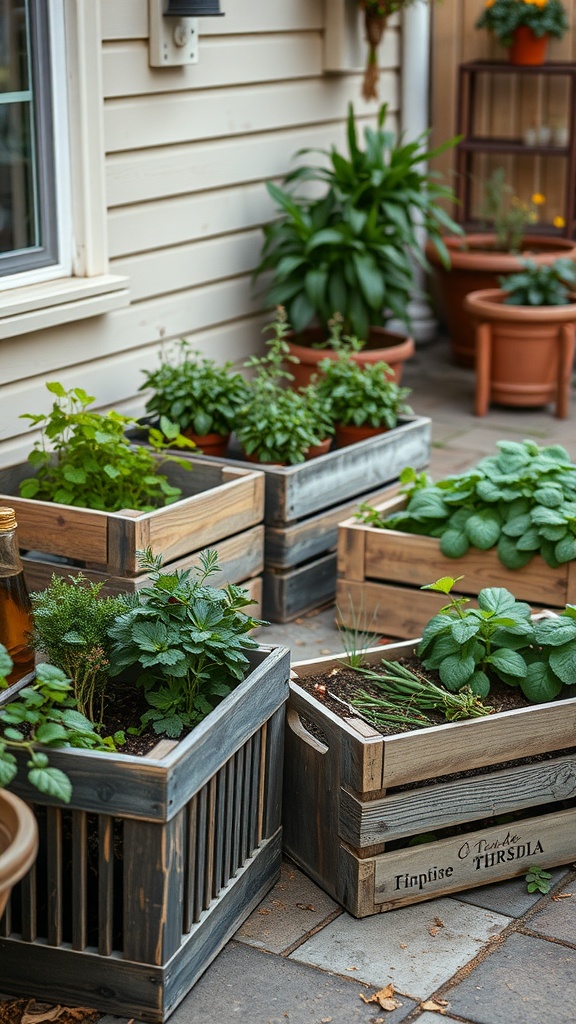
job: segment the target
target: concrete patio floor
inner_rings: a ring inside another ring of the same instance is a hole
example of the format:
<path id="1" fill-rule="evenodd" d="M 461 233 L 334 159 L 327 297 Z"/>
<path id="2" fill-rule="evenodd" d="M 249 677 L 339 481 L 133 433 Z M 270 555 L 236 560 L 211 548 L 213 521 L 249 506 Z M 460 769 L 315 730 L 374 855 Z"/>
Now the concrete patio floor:
<path id="1" fill-rule="evenodd" d="M 478 888 L 358 921 L 351 917 L 289 861 L 284 862 L 280 881 L 227 945 L 171 1017 L 171 1024 L 220 1024 L 233 1020 L 256 1024 L 396 1024 L 400 1021 L 439 1024 L 440 1020 L 482 1024 L 568 1024 L 576 1017 L 576 872 L 571 864 L 553 871 L 553 889 L 545 896 L 527 894 L 524 878 Z M 432 418 L 432 450 L 430 470 L 434 477 L 461 470 L 495 449 L 496 440 L 532 438 L 541 444 L 562 443 L 576 461 L 576 407 L 565 421 L 556 419 L 551 407 L 531 411 L 494 408 L 482 420 L 473 416 L 474 371 L 451 365 L 446 342 L 439 341 L 420 350 L 406 368 L 404 383 L 412 388 L 413 411 Z M 290 646 L 294 661 L 343 650 L 332 607 L 285 625 L 272 625 L 262 635 L 263 642 Z M 392 982 L 399 1006 L 390 1012 L 367 999 Z M 121 1019 L 107 1015 L 99 1024 L 124 1024 Z"/>

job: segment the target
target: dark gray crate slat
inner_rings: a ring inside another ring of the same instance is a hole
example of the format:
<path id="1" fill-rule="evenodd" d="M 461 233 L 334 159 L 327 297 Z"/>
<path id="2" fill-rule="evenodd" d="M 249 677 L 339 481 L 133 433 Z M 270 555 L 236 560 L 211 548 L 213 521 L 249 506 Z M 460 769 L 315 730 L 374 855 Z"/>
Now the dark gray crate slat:
<path id="1" fill-rule="evenodd" d="M 76 950 L 82 950 L 86 947 L 87 939 L 87 881 L 88 859 L 88 827 L 87 816 L 84 812 L 74 810 L 72 816 L 72 948 Z"/>
<path id="2" fill-rule="evenodd" d="M 48 917 L 47 940 L 50 945 L 59 946 L 62 941 L 62 886 L 63 882 L 62 871 L 62 813 L 60 808 L 51 807 L 47 808 L 47 829 L 48 841 L 47 872 L 48 892 L 47 907 Z"/>
<path id="3" fill-rule="evenodd" d="M 279 623 L 288 622 L 308 611 L 333 601 L 336 589 L 336 572 L 337 556 L 335 552 L 325 555 L 303 566 L 299 566 L 285 572 L 264 572 L 263 613 L 271 621 Z"/>

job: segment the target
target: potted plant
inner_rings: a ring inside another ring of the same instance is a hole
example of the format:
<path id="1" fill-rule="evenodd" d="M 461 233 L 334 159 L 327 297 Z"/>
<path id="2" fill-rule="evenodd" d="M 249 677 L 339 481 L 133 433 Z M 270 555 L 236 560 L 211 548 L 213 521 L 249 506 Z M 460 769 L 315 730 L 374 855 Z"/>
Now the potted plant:
<path id="1" fill-rule="evenodd" d="M 385 362 L 358 364 L 352 358 L 356 339 L 350 339 L 351 350 L 344 345 L 336 349 L 337 359 L 325 359 L 318 365 L 322 373 L 317 386 L 319 395 L 330 403 L 331 413 L 334 420 L 336 441 L 340 448 L 394 428 L 402 415 L 410 414 L 412 410 L 405 401 L 411 389 L 400 387 L 395 380 L 390 379 L 390 368 Z"/>
<path id="2" fill-rule="evenodd" d="M 576 265 L 573 260 L 560 258 L 549 265 L 539 265 L 530 260 L 524 261 L 521 272 L 500 279 L 501 288 L 476 291 L 466 296 L 465 307 L 476 325 L 476 386 L 475 413 L 480 416 L 485 415 L 491 402 L 509 406 L 540 406 L 556 400 L 556 415 L 561 418 L 568 417 L 573 373 L 576 319 Z"/>
<path id="3" fill-rule="evenodd" d="M 454 581 L 447 577 L 431 585 L 445 606 L 427 625 L 422 639 L 296 663 L 290 687 L 285 766 L 285 851 L 352 914 L 361 917 L 525 873 L 528 867 L 567 863 L 573 857 L 573 756 L 566 751 L 573 746 L 576 706 L 573 684 L 576 670 L 576 612 L 571 605 L 559 616 L 531 620 L 529 607 L 503 587 L 483 587 L 477 609 L 466 609 L 463 599 L 449 595 Z M 557 784 L 566 771 L 572 780 L 566 786 Z"/>
<path id="4" fill-rule="evenodd" d="M 290 354 L 286 337 L 290 329 L 283 307 L 278 307 L 275 320 L 263 330 L 272 330 L 272 335 L 267 341 L 267 352 L 262 356 L 252 356 L 244 365 L 254 371 L 245 401 L 238 413 L 235 426 L 235 433 L 245 455 L 250 461 L 288 465 L 300 463 L 327 450 L 323 443 L 330 440 L 334 430 L 330 411 L 329 396 L 315 388 L 296 391 L 286 386 L 293 376 L 284 367 L 287 360 L 291 363 L 297 362 Z"/>
<path id="5" fill-rule="evenodd" d="M 509 62 L 519 65 L 539 65 L 544 63 L 548 39 L 552 37 L 559 39 L 568 31 L 568 22 L 564 5 L 558 0 L 486 0 L 484 9 L 476 23 L 476 28 L 485 28 L 492 32 L 498 41 L 509 49 Z"/>
<path id="6" fill-rule="evenodd" d="M 457 576 L 456 592 L 476 597 L 487 576 L 498 585 L 513 590 L 522 601 L 557 609 L 575 601 L 576 530 L 573 522 L 576 497 L 576 468 L 566 450 L 556 445 L 542 447 L 530 440 L 498 442 L 498 452 L 479 461 L 468 470 L 433 483 L 427 475 L 408 467 L 401 475 L 400 493 L 376 506 L 362 505 L 355 516 L 341 523 L 339 533 L 337 602 L 341 619 L 346 626 L 354 625 L 349 608 L 374 612 L 375 627 L 393 636 L 417 636 L 440 600 L 432 591 L 420 590 L 431 570 L 439 576 Z"/>
<path id="7" fill-rule="evenodd" d="M 576 257 L 576 247 L 573 240 L 552 235 L 527 234 L 530 224 L 537 224 L 538 212 L 545 200 L 541 193 L 534 193 L 528 201 L 520 199 L 506 180 L 504 168 L 497 168 L 485 183 L 485 197 L 482 206 L 482 217 L 490 227 L 485 231 L 443 238 L 450 255 L 449 264 L 442 264 L 433 245 L 427 245 L 426 254 L 433 267 L 438 286 L 441 305 L 448 328 L 451 350 L 454 360 L 461 365 L 474 365 L 475 355 L 474 326 L 464 305 L 467 294 L 472 291 L 497 287 L 499 278 L 520 271 L 522 259 L 529 258 L 540 264 L 549 264 L 563 256 L 571 258 Z M 556 218 L 559 227 L 563 226 L 563 218 Z"/>
<path id="8" fill-rule="evenodd" d="M 348 115 L 348 151 L 344 155 L 334 147 L 329 151 L 303 151 L 302 155 L 317 153 L 319 158 L 295 168 L 286 178 L 283 187 L 269 181 L 266 185 L 280 212 L 279 218 L 264 226 L 264 245 L 256 276 L 272 271 L 272 283 L 267 293 L 267 302 L 284 305 L 295 335 L 291 351 L 301 362 L 294 370 L 295 388 L 304 385 L 316 368 L 305 365 L 316 348 L 314 363 L 332 354 L 326 344 L 328 323 L 336 310 L 343 314 L 345 333 L 365 340 L 366 344 L 354 359 L 388 362 L 399 380 L 402 364 L 413 352 L 413 340 L 385 330 L 383 325 L 393 316 L 408 324 L 407 305 L 415 290 L 413 261 L 427 265 L 419 243 L 418 228 L 423 225 L 441 260 L 448 260 L 440 229 L 459 230 L 443 210 L 439 201 L 453 198 L 452 190 L 437 183 L 434 175 L 424 169 L 427 162 L 453 142 L 429 152 L 426 134 L 409 143 L 384 128 L 386 104 L 379 111 L 376 129 L 366 128 L 362 149 L 352 106 Z M 321 183 L 324 192 L 315 199 L 297 188 L 311 181 Z"/>
<path id="9" fill-rule="evenodd" d="M 124 431 L 137 421 L 112 411 L 102 414 L 89 409 L 94 398 L 80 388 L 65 389 L 59 382 L 50 382 L 46 388 L 56 398 L 48 414 L 25 414 L 31 425 L 41 429 L 41 436 L 32 449 L 26 462 L 0 471 L 0 494 L 17 511 L 19 546 L 30 553 L 23 559 L 26 577 L 33 590 L 49 584 L 53 571 L 67 572 L 80 565 L 93 583 L 104 581 L 107 593 L 137 589 L 146 580 L 138 564 L 137 552 L 149 546 L 183 568 L 194 564 L 201 549 L 216 543 L 223 546 L 222 559 L 225 565 L 225 545 L 240 537 L 255 555 L 250 564 L 238 565 L 237 552 L 230 552 L 231 583 L 258 577 L 262 558 L 263 480 L 245 468 L 225 469 L 218 463 L 186 460 L 165 449 L 174 445 L 192 451 L 195 445 L 180 434 L 178 426 L 162 419 L 167 435 L 155 426 L 148 431 L 150 447 L 134 444 Z M 254 550 L 248 531 L 259 531 L 260 551 Z M 235 575 L 240 568 L 247 575 Z"/>
<path id="10" fill-rule="evenodd" d="M 144 371 L 145 381 L 140 390 L 152 388 L 153 393 L 146 403 L 146 410 L 155 416 L 159 422 L 164 418 L 178 425 L 182 434 L 190 439 L 207 455 L 224 455 L 238 410 L 245 403 L 247 396 L 246 382 L 240 373 L 232 372 L 232 362 L 219 366 L 211 359 L 201 357 L 200 353 L 191 351 L 188 343 L 183 339 L 174 358 L 167 356 L 162 359 L 160 367 L 152 371 Z"/>
<path id="11" fill-rule="evenodd" d="M 284 648 L 260 647 L 248 632 L 259 622 L 245 611 L 250 601 L 241 587 L 207 585 L 218 565 L 215 551 L 206 552 L 194 574 L 188 570 L 161 571 L 162 556 L 142 553 L 152 583 L 126 602 L 106 627 L 107 685 L 104 731 L 122 720 L 125 743 L 118 749 L 103 749 L 99 730 L 95 749 L 62 746 L 62 730 L 37 728 L 36 738 L 50 746 L 51 772 L 65 772 L 71 786 L 70 802 L 64 809 L 46 786 L 38 796 L 25 777 L 14 780 L 18 795 L 34 802 L 43 851 L 31 880 L 22 882 L 0 939 L 4 991 L 45 999 L 52 996 L 56 976 L 72 1002 L 149 1021 L 164 1021 L 279 875 L 281 851 L 280 791 L 285 705 L 288 693 L 289 653 Z M 101 597 L 84 582 L 64 584 L 73 589 L 70 601 L 62 601 L 62 585 L 56 580 L 48 597 L 38 599 L 37 643 L 65 661 L 78 650 L 78 628 L 56 636 L 58 624 L 86 626 Z M 16 700 L 6 708 L 0 695 L 0 718 L 9 723 L 31 720 Z M 74 672 L 82 672 L 82 659 L 72 657 Z M 78 588 L 85 590 L 82 606 L 78 608 Z"/>

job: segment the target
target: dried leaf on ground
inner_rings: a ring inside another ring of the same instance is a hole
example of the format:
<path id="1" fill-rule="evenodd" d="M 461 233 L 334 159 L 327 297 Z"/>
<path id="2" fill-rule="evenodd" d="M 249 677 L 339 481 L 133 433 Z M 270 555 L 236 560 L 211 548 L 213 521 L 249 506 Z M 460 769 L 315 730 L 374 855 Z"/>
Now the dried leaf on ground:
<path id="1" fill-rule="evenodd" d="M 445 1015 L 449 1006 L 449 1002 L 446 1000 L 440 1000 L 431 999 L 420 1003 L 419 1007 L 420 1009 L 434 1012 L 438 1012 L 443 1015 Z"/>
<path id="2" fill-rule="evenodd" d="M 563 900 L 564 899 L 571 898 L 574 894 L 570 892 L 566 892 L 568 893 L 563 893 L 553 894 L 552 896 L 552 900 L 557 901 Z"/>
<path id="3" fill-rule="evenodd" d="M 368 999 L 360 992 L 360 998 L 366 1003 L 377 1003 L 383 1010 L 392 1011 L 403 1005 L 400 1001 L 394 998 L 394 985 L 391 983 L 386 986 L 377 992 L 372 994 Z"/>

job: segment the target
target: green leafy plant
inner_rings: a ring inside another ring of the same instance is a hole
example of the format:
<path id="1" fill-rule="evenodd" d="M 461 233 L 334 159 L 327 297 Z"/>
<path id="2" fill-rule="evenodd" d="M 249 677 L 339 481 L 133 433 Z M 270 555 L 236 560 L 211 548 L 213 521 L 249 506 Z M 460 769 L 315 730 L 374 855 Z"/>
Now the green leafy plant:
<path id="1" fill-rule="evenodd" d="M 297 156 L 317 153 L 318 161 L 300 165 L 286 177 L 282 187 L 268 181 L 267 188 L 281 216 L 265 226 L 262 259 L 254 275 L 272 271 L 273 279 L 266 296 L 271 305 L 285 305 L 291 325 L 297 333 L 316 320 L 324 328 L 336 309 L 343 314 L 346 331 L 365 338 L 371 325 L 382 325 L 392 315 L 408 323 L 407 306 L 415 291 L 413 260 L 426 266 L 418 229 L 421 224 L 447 266 L 450 260 L 440 230 L 462 231 L 442 209 L 441 201 L 454 199 L 452 190 L 439 184 L 437 174 L 426 169 L 427 162 L 458 140 L 429 151 L 427 133 L 408 143 L 383 128 L 388 109 L 385 104 L 379 111 L 376 129 L 365 128 L 363 149 L 359 143 L 353 107 L 349 108 L 347 127 L 348 152 L 344 155 L 337 150 L 301 150 Z M 315 199 L 297 189 L 311 180 L 323 184 L 325 193 Z"/>
<path id="2" fill-rule="evenodd" d="M 244 678 L 248 664 L 245 649 L 258 646 L 247 633 L 262 622 L 245 614 L 242 610 L 252 602 L 243 589 L 232 584 L 222 589 L 207 585 L 206 581 L 219 570 L 217 551 L 210 551 L 200 554 L 200 566 L 192 575 L 191 570 L 178 570 L 168 573 L 161 572 L 161 557 L 155 558 L 149 549 L 140 556 L 141 567 L 149 572 L 152 584 L 138 592 L 137 601 L 132 608 L 117 617 L 109 632 L 113 642 L 111 653 L 111 674 L 116 675 L 129 669 L 136 672 L 136 684 L 143 688 L 150 709 L 141 718 L 142 730 L 150 724 L 156 733 L 176 737 L 186 728 L 196 725 Z"/>
<path id="3" fill-rule="evenodd" d="M 330 402 L 333 420 L 337 423 L 389 428 L 395 427 L 400 416 L 413 412 L 405 401 L 411 389 L 400 387 L 395 381 L 390 379 L 391 369 L 385 362 L 360 365 L 352 360 L 350 351 L 338 351 L 336 359 L 322 360 L 319 365 L 322 374 L 319 378 L 317 387 L 320 395 Z"/>
<path id="4" fill-rule="evenodd" d="M 170 484 L 167 478 L 159 472 L 160 462 L 147 448 L 132 445 L 125 435 L 126 426 L 138 421 L 112 411 L 105 414 L 88 411 L 88 407 L 95 399 L 80 388 L 66 390 L 59 382 L 48 382 L 45 387 L 57 397 L 49 414 L 22 414 L 31 426 L 41 428 L 41 437 L 27 457 L 36 474 L 20 482 L 20 493 L 22 497 L 113 512 L 128 508 L 146 511 L 175 501 L 181 494 L 180 489 Z M 176 429 L 169 441 L 171 446 L 194 447 Z M 157 452 L 166 440 L 156 429 L 149 438 Z M 190 464 L 165 454 L 164 461 L 173 460 L 190 470 Z"/>
<path id="5" fill-rule="evenodd" d="M 285 339 L 289 329 L 284 308 L 279 307 L 274 321 L 263 330 L 273 332 L 267 343 L 267 352 L 262 356 L 253 356 L 244 364 L 254 371 L 247 401 L 238 413 L 235 430 L 236 435 L 246 455 L 256 455 L 259 461 L 294 464 L 305 461 L 308 450 L 322 441 L 333 431 L 330 399 L 320 385 L 312 384 L 311 388 L 297 392 L 284 385 L 294 378 L 284 366 L 294 360 Z"/>
<path id="6" fill-rule="evenodd" d="M 525 878 L 527 885 L 527 891 L 530 893 L 539 892 L 546 895 L 550 890 L 552 875 L 537 865 L 533 865 L 528 868 Z"/>
<path id="7" fill-rule="evenodd" d="M 44 654 L 50 662 L 62 670 L 71 680 L 78 710 L 92 722 L 102 720 L 109 676 L 108 672 L 111 643 L 108 632 L 116 617 L 126 611 L 127 603 L 124 597 L 101 597 L 100 592 L 104 584 L 89 582 L 82 573 L 66 578 L 53 574 L 50 584 L 45 590 L 30 594 L 34 615 L 33 647 Z"/>
<path id="8" fill-rule="evenodd" d="M 514 253 L 520 252 L 523 236 L 527 227 L 538 222 L 539 216 L 539 208 L 546 199 L 539 193 L 534 193 L 528 201 L 520 199 L 506 180 L 506 173 L 503 166 L 495 169 L 484 183 L 484 198 L 481 208 L 481 215 L 496 236 L 494 248 L 499 251 Z"/>
<path id="9" fill-rule="evenodd" d="M 485 28 L 493 32 L 498 40 L 506 46 L 510 46 L 514 32 L 519 26 L 526 26 L 539 38 L 545 35 L 561 38 L 569 28 L 564 5 L 558 0 L 486 0 L 484 10 L 476 22 L 476 28 Z"/>
<path id="10" fill-rule="evenodd" d="M 498 441 L 498 454 L 484 458 L 476 466 L 462 474 L 450 476 L 434 484 L 406 481 L 407 504 L 405 509 L 385 517 L 369 506 L 358 512 L 358 518 L 374 526 L 440 538 L 441 553 L 450 558 L 460 558 L 471 546 L 485 551 L 495 546 L 500 560 L 507 568 L 516 569 L 527 565 L 538 552 L 552 568 L 576 558 L 576 468 L 566 450 L 558 445 L 540 447 L 533 441 Z"/>
<path id="11" fill-rule="evenodd" d="M 28 781 L 42 793 L 69 803 L 72 789 L 68 776 L 61 770 L 50 766 L 45 748 L 73 747 L 104 750 L 113 748 L 113 741 L 101 739 L 90 722 L 76 709 L 70 681 L 60 669 L 52 665 L 40 663 L 36 669 L 36 681 L 19 691 L 17 700 L 0 708 L 0 787 L 7 786 L 16 776 L 18 769 L 15 753 L 22 752 L 27 755 Z M 12 661 L 5 647 L 0 644 L 0 688 L 6 685 L 6 677 L 12 669 Z"/>
<path id="12" fill-rule="evenodd" d="M 247 399 L 247 385 L 241 374 L 232 372 L 232 362 L 220 365 L 192 350 L 186 341 L 182 340 L 174 357 L 163 357 L 160 367 L 153 371 L 144 371 L 145 381 L 139 390 L 153 388 L 153 393 L 146 403 L 146 411 L 178 424 L 182 433 L 189 430 L 200 436 L 210 433 L 229 434 L 233 428 L 238 411 Z"/>
<path id="13" fill-rule="evenodd" d="M 417 653 L 426 669 L 438 671 L 442 684 L 456 694 L 465 686 L 482 698 L 489 694 L 491 678 L 497 678 L 507 685 L 518 686 L 529 701 L 537 703 L 553 700 L 559 695 L 564 685 L 572 685 L 576 680 L 576 606 L 568 605 L 560 616 L 533 621 L 529 605 L 517 601 L 506 588 L 484 588 L 478 594 L 478 608 L 466 608 L 468 598 L 451 596 L 451 590 L 459 578 L 445 577 L 423 588 L 450 595 L 450 602 L 426 624 Z"/>
<path id="14" fill-rule="evenodd" d="M 559 258 L 549 265 L 537 264 L 531 260 L 522 261 L 523 269 L 517 273 L 499 278 L 500 287 L 506 294 L 504 304 L 536 307 L 565 305 L 573 301 L 570 293 L 576 289 L 576 264 L 569 258 Z"/>

